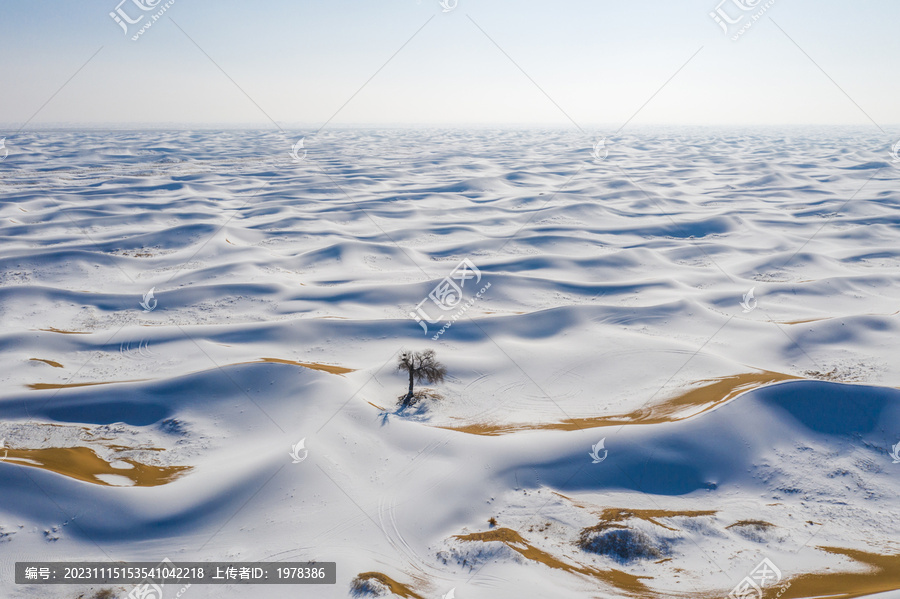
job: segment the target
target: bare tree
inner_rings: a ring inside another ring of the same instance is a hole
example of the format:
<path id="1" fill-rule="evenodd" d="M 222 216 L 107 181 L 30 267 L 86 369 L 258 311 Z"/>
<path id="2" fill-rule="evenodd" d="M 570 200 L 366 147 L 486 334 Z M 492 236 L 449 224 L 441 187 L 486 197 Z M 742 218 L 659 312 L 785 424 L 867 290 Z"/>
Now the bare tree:
<path id="1" fill-rule="evenodd" d="M 398 362 L 398 370 L 408 372 L 409 378 L 409 385 L 407 394 L 400 399 L 400 407 L 404 408 L 414 404 L 417 400 L 414 393 L 414 382 L 440 383 L 444 381 L 447 371 L 445 366 L 436 360 L 434 350 L 429 349 L 421 352 L 401 352 Z"/>

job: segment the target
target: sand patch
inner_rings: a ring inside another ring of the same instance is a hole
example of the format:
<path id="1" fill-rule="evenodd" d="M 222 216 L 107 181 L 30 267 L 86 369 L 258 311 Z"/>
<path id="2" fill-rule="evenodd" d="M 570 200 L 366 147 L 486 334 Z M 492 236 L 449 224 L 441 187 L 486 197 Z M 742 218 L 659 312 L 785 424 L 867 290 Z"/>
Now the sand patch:
<path id="1" fill-rule="evenodd" d="M 60 389 L 113 384 L 139 382 L 141 382 L 148 379 L 137 379 L 133 380 L 109 381 L 74 383 L 64 383 L 60 384 L 48 383 L 35 383 L 26 385 L 29 389 L 36 390 Z"/>
<path id="2" fill-rule="evenodd" d="M 666 529 L 670 531 L 677 531 L 678 529 L 667 525 L 658 521 L 660 519 L 678 517 L 687 517 L 691 518 L 695 517 L 716 516 L 716 510 L 694 511 L 650 509 L 638 509 L 608 508 L 603 510 L 600 516 L 600 523 L 596 526 L 622 526 L 621 523 L 633 518 L 641 519 L 647 522 Z"/>
<path id="3" fill-rule="evenodd" d="M 365 572 L 357 575 L 353 582 L 353 588 L 357 589 L 357 594 L 362 594 L 363 590 L 369 588 L 368 583 L 373 581 L 382 587 L 388 589 L 393 595 L 409 599 L 424 599 L 424 597 L 411 590 L 408 586 L 401 583 L 380 572 Z"/>
<path id="4" fill-rule="evenodd" d="M 262 358 L 258 361 L 268 363 L 276 363 L 294 365 L 316 370 L 327 372 L 333 374 L 341 375 L 356 371 L 353 369 L 332 365 L 317 363 L 308 363 L 290 360 L 275 358 Z"/>
<path id="5" fill-rule="evenodd" d="M 35 361 L 44 363 L 57 368 L 64 368 L 63 365 L 57 362 L 45 359 L 35 358 L 30 358 L 30 361 Z"/>
<path id="6" fill-rule="evenodd" d="M 37 330 L 62 334 L 91 334 L 90 332 L 76 331 L 70 331 L 54 328 L 42 328 Z"/>
<path id="7" fill-rule="evenodd" d="M 781 599 L 803 599 L 825 597 L 832 599 L 851 599 L 900 589 L 900 555 L 884 555 L 856 550 L 832 547 L 818 547 L 824 551 L 832 554 L 845 556 L 868 567 L 864 572 L 838 572 L 802 574 L 789 579 L 791 586 L 781 595 Z M 764 599 L 774 599 L 778 592 L 779 588 L 766 588 Z"/>
<path id="8" fill-rule="evenodd" d="M 623 415 L 566 419 L 555 423 L 492 424 L 484 423 L 459 426 L 444 426 L 440 428 L 473 434 L 491 436 L 507 434 L 527 430 L 581 430 L 598 427 L 634 424 L 655 424 L 683 420 L 712 409 L 747 391 L 775 383 L 791 380 L 797 380 L 801 377 L 768 371 L 756 372 L 698 381 L 699 386 L 656 405 L 645 407 Z"/>
<path id="9" fill-rule="evenodd" d="M 261 358 L 257 361 L 251 362 L 242 362 L 228 366 L 234 366 L 244 364 L 269 363 L 278 363 L 299 366 L 332 374 L 341 375 L 355 371 L 355 369 L 346 368 L 334 365 L 315 363 L 308 363 L 276 358 Z M 36 390 L 46 390 L 71 388 L 102 385 L 141 382 L 146 381 L 151 379 L 132 379 L 130 380 L 89 382 L 73 383 L 34 383 L 26 385 L 29 389 Z"/>
<path id="10" fill-rule="evenodd" d="M 188 466 L 165 466 L 161 467 L 144 464 L 133 459 L 125 458 L 108 462 L 100 457 L 93 449 L 86 447 L 67 447 L 59 448 L 21 449 L 7 448 L 5 462 L 23 466 L 36 467 L 89 483 L 105 486 L 135 486 L 148 487 L 164 485 L 176 479 L 192 469 Z"/>

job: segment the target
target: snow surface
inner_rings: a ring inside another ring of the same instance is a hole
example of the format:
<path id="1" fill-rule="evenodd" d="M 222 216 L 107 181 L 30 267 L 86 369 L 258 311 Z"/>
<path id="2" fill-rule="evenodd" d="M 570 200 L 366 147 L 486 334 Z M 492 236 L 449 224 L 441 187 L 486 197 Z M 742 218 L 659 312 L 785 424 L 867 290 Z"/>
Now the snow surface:
<path id="1" fill-rule="evenodd" d="M 11 584 L 16 560 L 222 560 L 337 561 L 336 586 L 190 587 L 184 597 L 348 597 L 355 575 L 379 571 L 424 597 L 490 598 L 515 597 L 724 596 L 766 556 L 787 578 L 807 573 L 864 571 L 864 566 L 823 546 L 900 555 L 900 468 L 888 454 L 900 440 L 900 276 L 900 165 L 891 164 L 887 141 L 867 132 L 834 128 L 730 131 L 675 129 L 610 138 L 606 160 L 593 160 L 590 139 L 560 131 L 334 130 L 306 137 L 307 161 L 294 162 L 281 135 L 258 131 L 44 131 L 17 135 L 0 167 L 0 346 L 2 373 L 0 436 L 9 452 L 89 447 L 110 468 L 91 482 L 72 475 L 82 466 L 37 467 L 38 452 L 0 462 L 0 593 L 4 597 L 90 598 L 89 587 L 30 587 Z M 563 421 L 632 416 L 717 380 L 760 372 L 786 374 L 784 382 L 746 390 L 711 410 L 691 408 L 668 421 L 550 428 Z M 409 314 L 466 257 L 491 287 L 435 341 Z M 613 527 L 656 547 L 668 560 L 624 560 L 581 550 L 578 536 L 612 508 L 710 514 L 624 518 Z M 448 380 L 434 389 L 444 397 L 398 414 L 395 405 L 406 384 L 395 364 L 399 351 L 429 349 L 448 367 Z M 533 548 L 567 565 L 557 569 L 523 555 L 524 544 L 460 540 L 459 536 L 505 529 L 516 531 Z M 641 575 L 648 591 L 633 594 L 576 569 Z M 134 462 L 156 468 L 190 467 L 162 485 L 134 484 Z M 609 455 L 596 465 L 588 454 L 602 438 Z M 290 449 L 303 438 L 309 457 L 294 464 Z M 739 302 L 752 287 L 759 305 L 746 313 Z M 139 305 L 152 287 L 157 306 L 148 312 Z M 480 426 L 503 434 L 470 434 Z"/>

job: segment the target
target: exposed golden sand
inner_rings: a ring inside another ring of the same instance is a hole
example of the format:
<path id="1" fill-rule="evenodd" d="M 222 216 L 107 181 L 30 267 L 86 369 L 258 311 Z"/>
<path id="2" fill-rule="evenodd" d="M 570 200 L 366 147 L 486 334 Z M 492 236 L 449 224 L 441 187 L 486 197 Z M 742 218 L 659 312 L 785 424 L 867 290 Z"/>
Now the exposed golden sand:
<path id="1" fill-rule="evenodd" d="M 822 321 L 841 317 L 834 317 L 831 316 L 827 317 L 822 317 L 810 318 L 792 321 L 775 321 L 779 324 L 790 325 L 806 324 L 806 323 Z M 867 313 L 866 316 L 895 316 L 900 314 L 900 310 L 893 313 Z"/>
<path id="2" fill-rule="evenodd" d="M 473 434 L 492 436 L 507 434 L 525 430 L 579 430 L 597 427 L 633 424 L 654 424 L 682 420 L 709 410 L 732 399 L 741 393 L 767 385 L 790 380 L 798 380 L 800 377 L 769 371 L 762 371 L 699 381 L 700 386 L 657 404 L 623 415 L 567 419 L 562 421 L 549 423 L 526 423 L 504 424 L 481 423 L 459 426 L 446 426 L 442 428 Z"/>
<path id="3" fill-rule="evenodd" d="M 58 333 L 63 334 L 91 334 L 90 332 L 74 331 L 70 331 L 53 328 L 45 328 L 41 329 L 36 329 L 41 331 Z"/>
<path id="4" fill-rule="evenodd" d="M 50 383 L 40 383 L 28 384 L 27 387 L 34 390 L 39 390 L 56 389 L 92 386 L 136 382 L 140 382 L 148 379 L 136 379 L 134 380 L 110 381 L 75 383 L 56 384 Z"/>
<path id="5" fill-rule="evenodd" d="M 129 479 L 133 486 L 149 487 L 162 485 L 171 482 L 192 469 L 188 466 L 178 466 L 158 467 L 145 464 L 127 458 L 118 461 L 130 464 L 131 468 L 115 468 L 108 462 L 97 455 L 95 451 L 87 447 L 69 447 L 62 448 L 20 449 L 8 448 L 5 462 L 24 466 L 35 467 L 94 484 L 106 486 L 117 486 L 103 480 L 97 475 L 117 475 Z"/>
<path id="6" fill-rule="evenodd" d="M 297 361 L 275 358 L 261 358 L 260 361 L 270 363 L 277 363 L 301 366 L 307 368 L 327 372 L 333 374 L 341 375 L 355 371 L 355 369 L 348 368 L 332 365 L 317 363 L 306 363 Z"/>
<path id="7" fill-rule="evenodd" d="M 602 570 L 586 566 L 569 564 L 529 544 L 518 532 L 508 528 L 499 528 L 489 531 L 464 535 L 457 535 L 453 538 L 461 541 L 500 542 L 529 560 L 541 563 L 551 568 L 592 577 L 637 597 L 647 597 L 650 590 L 641 580 L 653 578 L 633 575 L 616 569 Z"/>
<path id="8" fill-rule="evenodd" d="M 136 449 L 137 448 L 115 444 L 104 444 L 105 447 L 119 451 L 127 451 Z M 140 451 L 166 451 L 162 448 L 146 447 L 140 447 Z M 102 440 L 109 440 L 111 439 L 105 438 L 99 438 Z M 82 427 L 88 430 L 88 427 Z"/>
<path id="9" fill-rule="evenodd" d="M 812 322 L 816 322 L 830 319 L 832 317 L 821 317 L 817 318 L 811 318 L 792 321 L 780 321 L 777 323 L 787 325 L 793 325 L 804 324 Z"/>
<path id="10" fill-rule="evenodd" d="M 30 361 L 36 361 L 45 363 L 51 366 L 59 368 L 63 368 L 63 365 L 57 362 L 45 359 L 35 358 L 31 358 Z"/>
<path id="11" fill-rule="evenodd" d="M 846 556 L 868 567 L 867 571 L 857 572 L 833 572 L 801 574 L 785 581 L 778 587 L 767 588 L 764 595 L 765 599 L 775 599 L 781 587 L 790 582 L 790 587 L 780 595 L 781 599 L 807 599 L 825 597 L 832 599 L 848 599 L 896 590 L 900 589 L 900 555 L 883 555 L 850 549 L 830 547 L 818 547 L 829 553 Z"/>
<path id="12" fill-rule="evenodd" d="M 255 362 L 242 362 L 237 364 L 266 363 L 278 363 L 299 366 L 319 371 L 327 372 L 332 374 L 341 375 L 355 371 L 355 369 L 346 368 L 334 365 L 315 363 L 308 363 L 276 358 L 261 358 Z M 71 383 L 35 383 L 26 385 L 29 389 L 36 390 L 60 389 L 101 385 L 140 382 L 145 381 L 150 379 L 134 379 L 130 380 L 89 382 Z M 36 359 L 40 361 L 50 363 L 49 361 Z M 53 363 L 50 365 L 55 365 L 58 363 Z"/>
<path id="13" fill-rule="evenodd" d="M 601 525 L 606 524 L 608 525 L 620 523 L 632 518 L 640 519 L 671 531 L 676 531 L 677 529 L 662 523 L 657 519 L 677 517 L 693 517 L 714 516 L 718 512 L 714 510 L 694 511 L 650 509 L 639 509 L 605 508 L 600 516 Z"/>
<path id="14" fill-rule="evenodd" d="M 757 520 L 742 520 L 724 527 L 727 529 L 738 527 L 752 527 L 760 529 L 775 527 L 775 525 L 771 523 L 765 521 Z"/>
<path id="15" fill-rule="evenodd" d="M 390 589 L 391 593 L 397 596 L 409 599 L 423 599 L 425 598 L 411 590 L 408 586 L 398 582 L 383 573 L 377 572 L 365 572 L 357 575 L 357 579 L 362 581 L 369 580 L 376 580 Z"/>

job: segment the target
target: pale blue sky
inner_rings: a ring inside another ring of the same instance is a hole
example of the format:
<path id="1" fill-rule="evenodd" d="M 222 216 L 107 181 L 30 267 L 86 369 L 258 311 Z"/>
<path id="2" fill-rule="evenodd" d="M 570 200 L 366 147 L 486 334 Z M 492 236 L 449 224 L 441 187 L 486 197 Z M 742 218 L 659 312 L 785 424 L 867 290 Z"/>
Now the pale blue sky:
<path id="1" fill-rule="evenodd" d="M 762 19 L 735 43 L 708 16 L 719 0 L 576 0 L 565 2 L 459 0 L 456 9 L 444 14 L 437 0 L 327 1 L 272 0 L 268 2 L 176 0 L 163 17 L 137 41 L 132 41 L 109 16 L 119 0 L 3 2 L 0 22 L 4 59 L 0 65 L 0 123 L 18 129 L 99 49 L 103 48 L 36 116 L 29 127 L 58 123 L 167 125 L 178 122 L 273 127 L 264 114 L 177 28 L 176 23 L 270 116 L 284 126 L 321 126 L 428 21 L 427 25 L 338 113 L 331 125 L 366 124 L 524 124 L 576 127 L 541 89 L 580 126 L 621 125 L 700 48 L 704 47 L 636 117 L 632 124 L 871 124 L 865 113 L 882 126 L 900 123 L 900 35 L 900 1 L 777 0 Z M 776 22 L 845 91 L 846 95 L 777 27 Z M 534 80 L 534 84 L 477 28 L 476 23 Z M 141 12 L 128 0 L 122 9 L 135 17 Z M 729 15 L 740 12 L 727 0 Z"/>

